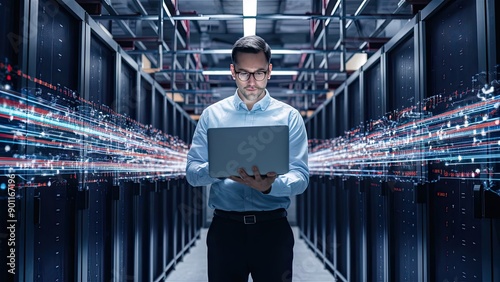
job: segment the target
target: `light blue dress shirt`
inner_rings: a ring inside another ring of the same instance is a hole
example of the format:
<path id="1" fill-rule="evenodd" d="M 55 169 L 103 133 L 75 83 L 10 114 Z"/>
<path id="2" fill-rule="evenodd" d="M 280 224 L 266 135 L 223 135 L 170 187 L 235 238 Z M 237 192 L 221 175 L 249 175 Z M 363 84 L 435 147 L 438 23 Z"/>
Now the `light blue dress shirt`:
<path id="1" fill-rule="evenodd" d="M 209 199 L 209 207 L 229 211 L 255 211 L 272 210 L 280 208 L 288 208 L 290 204 L 290 197 L 304 192 L 308 185 L 309 180 L 308 157 L 308 141 L 303 119 L 298 111 L 289 105 L 271 97 L 266 89 L 266 95 L 249 110 L 243 101 L 239 97 L 237 93 L 206 108 L 201 115 L 195 130 L 192 143 L 187 156 L 186 177 L 188 182 L 193 186 L 206 186 L 211 184 Z M 289 125 L 289 164 L 290 171 L 283 175 L 279 175 L 274 182 L 270 194 L 264 194 L 248 186 L 238 183 L 227 178 L 223 180 L 209 176 L 208 163 L 207 129 L 217 127 L 261 126 L 266 125 Z"/>

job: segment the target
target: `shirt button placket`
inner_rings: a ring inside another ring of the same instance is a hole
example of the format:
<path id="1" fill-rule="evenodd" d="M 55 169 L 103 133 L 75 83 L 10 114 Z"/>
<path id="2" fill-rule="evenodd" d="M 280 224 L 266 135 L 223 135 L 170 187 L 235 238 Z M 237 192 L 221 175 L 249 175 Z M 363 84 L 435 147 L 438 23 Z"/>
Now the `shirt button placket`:
<path id="1" fill-rule="evenodd" d="M 245 117 L 245 124 L 248 126 L 253 125 L 253 121 L 254 117 L 252 112 L 251 111 L 247 111 L 247 113 Z"/>

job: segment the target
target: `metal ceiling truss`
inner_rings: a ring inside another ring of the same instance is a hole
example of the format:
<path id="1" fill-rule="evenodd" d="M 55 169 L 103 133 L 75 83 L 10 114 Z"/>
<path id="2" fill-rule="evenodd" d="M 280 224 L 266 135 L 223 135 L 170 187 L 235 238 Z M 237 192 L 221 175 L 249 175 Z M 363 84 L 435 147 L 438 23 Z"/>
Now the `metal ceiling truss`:
<path id="1" fill-rule="evenodd" d="M 321 13 L 289 14 L 259 14 L 254 17 L 246 17 L 241 14 L 198 14 L 194 12 L 181 13 L 172 2 L 163 0 L 158 1 L 157 14 L 150 14 L 139 0 L 126 0 L 134 10 L 119 13 L 108 0 L 99 0 L 109 15 L 91 15 L 94 19 L 103 22 L 115 23 L 122 29 L 123 34 L 114 35 L 115 40 L 123 46 L 133 46 L 133 48 L 123 48 L 138 61 L 144 56 L 151 62 L 153 77 L 169 92 L 183 96 L 183 108 L 204 108 L 216 100 L 216 91 L 210 89 L 212 84 L 216 83 L 220 86 L 234 87 L 234 82 L 229 79 L 210 80 L 201 72 L 206 67 L 202 65 L 200 57 L 206 55 L 228 54 L 229 49 L 191 49 L 189 45 L 190 35 L 189 22 L 193 22 L 200 36 L 203 31 L 200 26 L 200 21 L 220 21 L 224 22 L 249 18 L 274 21 L 285 20 L 310 21 L 310 49 L 273 49 L 273 55 L 295 54 L 302 56 L 297 67 L 279 68 L 279 70 L 297 70 L 299 74 L 287 80 L 281 80 L 278 84 L 289 90 L 290 96 L 295 95 L 298 100 L 302 99 L 299 109 L 306 110 L 311 106 L 318 107 L 316 97 L 321 97 L 323 102 L 327 93 L 336 86 L 329 83 L 338 79 L 343 80 L 347 79 L 346 63 L 355 52 L 373 52 L 390 39 L 378 37 L 392 20 L 407 20 L 412 18 L 414 14 L 399 14 L 401 5 L 392 13 L 362 14 L 370 1 L 365 0 L 360 3 L 354 14 L 346 14 L 346 0 L 319 1 Z M 383 20 L 382 24 L 367 36 L 359 24 L 359 20 Z M 153 36 L 137 34 L 131 28 L 131 22 L 146 23 L 153 32 Z M 339 36 L 329 36 L 329 29 L 332 24 L 339 24 Z M 358 36 L 347 36 L 347 29 L 352 24 L 356 25 Z M 334 56 L 340 56 L 340 65 L 335 65 L 330 62 Z M 278 4 L 280 13 L 284 10 L 284 0 L 280 0 Z M 215 10 L 223 12 L 223 4 L 220 0 Z M 236 35 L 226 35 L 228 42 L 234 42 Z M 358 44 L 356 48 L 347 48 L 348 43 Z M 333 39 L 337 40 L 333 48 L 328 43 Z M 271 32 L 277 33 L 276 21 Z M 165 29 L 172 30 L 172 34 L 166 34 Z M 227 24 L 222 28 L 227 32 Z"/>

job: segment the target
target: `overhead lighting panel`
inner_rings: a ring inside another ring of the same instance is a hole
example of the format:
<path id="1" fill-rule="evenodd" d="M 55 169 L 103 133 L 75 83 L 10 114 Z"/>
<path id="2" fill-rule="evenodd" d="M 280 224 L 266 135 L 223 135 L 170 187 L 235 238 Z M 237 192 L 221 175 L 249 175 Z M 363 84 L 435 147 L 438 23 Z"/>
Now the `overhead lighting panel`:
<path id="1" fill-rule="evenodd" d="M 244 31 L 244 36 L 255 35 L 256 33 L 256 18 L 255 18 L 257 14 L 257 0 L 243 0 L 243 16 L 246 17 L 255 17 L 253 18 L 245 18 L 243 19 Z"/>
<path id="2" fill-rule="evenodd" d="M 346 63 L 346 70 L 349 71 L 356 71 L 366 63 L 368 56 L 366 53 L 355 53 Z"/>

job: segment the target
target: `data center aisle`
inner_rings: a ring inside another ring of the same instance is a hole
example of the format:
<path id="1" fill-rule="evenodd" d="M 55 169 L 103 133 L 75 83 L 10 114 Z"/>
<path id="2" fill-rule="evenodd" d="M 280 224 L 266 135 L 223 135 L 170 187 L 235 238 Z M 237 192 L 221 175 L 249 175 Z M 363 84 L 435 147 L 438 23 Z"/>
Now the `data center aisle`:
<path id="1" fill-rule="evenodd" d="M 295 235 L 294 258 L 294 269 L 293 282 L 298 282 L 302 281 L 311 282 L 330 282 L 335 280 L 332 274 L 326 270 L 321 262 L 307 246 L 305 242 L 299 238 L 299 231 L 298 227 L 292 227 Z M 166 282 L 206 282 L 207 280 L 206 236 L 208 229 L 202 229 L 200 238 L 196 244 L 184 258 L 182 262 L 177 265 L 175 270 L 167 277 Z M 249 282 L 253 281 L 250 276 Z"/>

